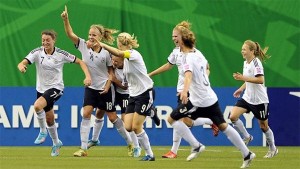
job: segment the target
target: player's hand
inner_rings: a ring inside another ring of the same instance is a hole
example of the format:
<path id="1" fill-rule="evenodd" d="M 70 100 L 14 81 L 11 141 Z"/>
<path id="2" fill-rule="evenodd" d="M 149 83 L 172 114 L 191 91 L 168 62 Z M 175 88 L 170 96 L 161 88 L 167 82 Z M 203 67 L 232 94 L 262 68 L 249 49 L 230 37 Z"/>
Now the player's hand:
<path id="1" fill-rule="evenodd" d="M 233 95 L 235 98 L 239 98 L 242 92 L 241 90 L 236 90 L 233 94 Z"/>
<path id="2" fill-rule="evenodd" d="M 61 17 L 63 20 L 67 20 L 68 18 L 67 6 L 65 4 L 65 10 L 62 12 Z"/>
<path id="3" fill-rule="evenodd" d="M 84 86 L 90 86 L 92 83 L 91 79 L 89 78 L 85 78 L 84 81 Z"/>
<path id="4" fill-rule="evenodd" d="M 27 66 L 21 63 L 19 65 L 18 63 L 18 68 L 21 73 L 25 73 L 27 68 Z"/>
<path id="5" fill-rule="evenodd" d="M 233 73 L 233 78 L 236 80 L 243 80 L 244 77 L 241 73 L 237 72 L 238 73 Z"/>
<path id="6" fill-rule="evenodd" d="M 182 102 L 182 104 L 187 104 L 188 100 L 188 96 L 187 92 L 181 92 L 180 95 L 180 99 Z"/>

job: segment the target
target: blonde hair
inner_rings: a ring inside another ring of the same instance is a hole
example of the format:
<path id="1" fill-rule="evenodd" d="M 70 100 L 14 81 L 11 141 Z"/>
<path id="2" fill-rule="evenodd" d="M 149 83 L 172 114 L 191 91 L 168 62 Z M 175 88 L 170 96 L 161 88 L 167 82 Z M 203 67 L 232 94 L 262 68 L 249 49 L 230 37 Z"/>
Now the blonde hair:
<path id="1" fill-rule="evenodd" d="M 114 40 L 115 42 L 115 37 L 112 35 L 118 32 L 118 30 L 114 29 L 106 28 L 102 25 L 98 24 L 94 24 L 89 27 L 92 28 L 99 30 L 100 34 L 102 37 L 103 41 L 109 44 L 113 44 Z"/>
<path id="2" fill-rule="evenodd" d="M 190 48 L 193 48 L 194 47 L 196 42 L 196 38 L 194 34 L 190 29 L 191 29 L 191 23 L 190 23 L 187 21 L 183 21 L 181 22 L 175 26 L 174 30 L 176 30 L 181 34 L 183 43 L 184 43 L 184 45 Z"/>
<path id="3" fill-rule="evenodd" d="M 250 51 L 254 51 L 254 55 L 259 58 L 262 62 L 264 62 L 272 56 L 267 55 L 267 52 L 269 47 L 266 47 L 262 50 L 258 42 L 255 42 L 251 40 L 247 40 L 243 43 L 246 44 L 248 46 Z"/>
<path id="4" fill-rule="evenodd" d="M 133 35 L 135 34 L 131 35 L 129 33 L 123 32 L 118 35 L 118 39 L 119 43 L 130 48 L 130 49 L 134 48 L 138 48 L 139 46 L 138 41 L 136 36 Z"/>

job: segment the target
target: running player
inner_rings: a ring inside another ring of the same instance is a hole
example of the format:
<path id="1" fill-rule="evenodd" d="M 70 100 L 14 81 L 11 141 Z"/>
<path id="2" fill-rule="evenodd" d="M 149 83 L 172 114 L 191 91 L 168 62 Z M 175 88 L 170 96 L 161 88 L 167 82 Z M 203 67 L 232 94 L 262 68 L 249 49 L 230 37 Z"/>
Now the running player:
<path id="1" fill-rule="evenodd" d="M 269 108 L 269 101 L 264 81 L 264 70 L 261 62 L 269 58 L 270 57 L 266 54 L 268 47 L 262 50 L 259 44 L 250 40 L 246 40 L 243 45 L 241 52 L 244 59 L 245 59 L 243 67 L 243 74 L 239 73 L 233 73 L 234 80 L 244 81 L 243 85 L 237 90 L 234 92 L 233 97 L 239 98 L 242 92 L 245 91 L 241 99 L 237 101 L 237 102 L 231 111 L 230 119 L 234 125 L 235 129 L 244 136 L 244 141 L 246 145 L 253 140 L 253 136 L 250 135 L 245 128 L 243 122 L 238 118 L 244 113 L 248 113 L 251 111 L 258 120 L 260 127 L 265 135 L 269 148 L 267 153 L 263 158 L 271 158 L 277 154 L 278 154 L 278 150 L 275 145 L 274 135 L 271 129 L 268 124 Z"/>
<path id="2" fill-rule="evenodd" d="M 181 102 L 179 98 L 180 93 L 183 89 L 183 85 L 184 75 L 182 72 L 182 56 L 180 53 L 180 49 L 178 46 L 178 42 L 175 36 L 173 36 L 172 39 L 176 47 L 174 48 L 172 52 L 169 56 L 167 60 L 168 62 L 163 65 L 150 73 L 149 74 L 150 78 L 151 77 L 169 70 L 174 66 L 172 65 L 176 65 L 178 69 L 178 73 L 177 92 L 178 100 L 177 98 L 178 105 Z M 194 120 L 193 120 L 189 118 L 182 118 L 183 122 L 189 127 L 196 126 L 205 125 L 203 124 L 210 125 L 211 125 L 213 132 L 213 136 L 217 136 L 219 131 L 218 127 L 208 118 L 198 118 Z M 177 158 L 177 152 L 179 148 L 181 141 L 181 137 L 177 134 L 176 130 L 173 129 L 173 142 L 171 150 L 166 153 L 166 154 L 162 155 L 163 158 Z M 190 30 L 191 25 L 188 21 L 184 21 L 180 23 L 180 25 L 185 27 Z M 208 66 L 206 72 L 207 70 L 208 76 L 209 74 L 209 68 Z"/>
<path id="3" fill-rule="evenodd" d="M 67 8 L 65 5 L 65 9 L 61 14 L 64 24 L 65 31 L 70 40 L 74 43 L 77 49 L 81 52 L 83 60 L 87 65 L 92 77 L 92 84 L 88 87 L 85 88 L 84 100 L 83 107 L 83 116 L 80 127 L 81 145 L 80 149 L 73 154 L 74 156 L 78 157 L 87 156 L 88 142 L 89 132 L 90 134 L 91 115 L 96 107 L 96 117 L 93 130 L 93 133 L 101 133 L 96 130 L 101 130 L 103 123 L 103 115 L 101 114 L 102 110 L 105 111 L 109 119 L 114 125 L 120 134 L 125 140 L 128 144 L 128 148 L 131 148 L 132 141 L 128 133 L 124 127 L 123 121 L 117 116 L 115 107 L 114 102 L 114 88 L 111 84 L 111 82 L 108 75 L 113 73 L 112 63 L 111 60 L 110 53 L 99 45 L 96 40 L 108 42 L 106 43 L 112 44 L 115 40 L 113 36 L 114 33 L 118 32 L 117 30 L 106 28 L 101 25 L 91 25 L 87 41 L 83 39 L 78 37 L 73 31 L 69 21 L 68 16 Z M 97 140 L 96 144 L 100 143 Z"/>
<path id="4" fill-rule="evenodd" d="M 134 131 L 137 136 L 140 146 L 145 149 L 146 155 L 140 161 L 155 161 L 154 153 L 151 148 L 149 139 L 147 134 L 143 128 L 143 126 L 146 116 L 150 116 L 151 112 L 151 108 L 153 104 L 153 83 L 152 79 L 148 76 L 146 66 L 143 59 L 141 54 L 136 50 L 132 49 L 139 47 L 136 37 L 130 35 L 130 34 L 123 32 L 118 35 L 117 41 L 118 49 L 112 47 L 100 42 L 101 46 L 117 57 L 124 57 L 124 66 L 123 71 L 124 75 L 128 82 L 129 96 L 130 94 L 129 100 L 124 119 L 126 129 L 130 132 L 130 131 Z"/>
<path id="5" fill-rule="evenodd" d="M 42 46 L 37 48 L 33 50 L 18 64 L 18 68 L 20 72 L 25 73 L 27 69 L 27 65 L 35 63 L 37 75 L 36 76 L 36 81 L 37 99 L 34 104 L 34 107 L 37 117 L 40 128 L 39 134 L 34 143 L 37 144 L 42 144 L 45 140 L 49 131 L 49 134 L 52 139 L 53 144 L 51 152 L 51 156 L 59 156 L 61 146 L 63 145 L 58 136 L 57 127 L 55 123 L 54 111 L 53 107 L 55 102 L 63 95 L 64 86 L 63 77 L 63 67 L 65 63 L 75 63 L 80 65 L 85 75 L 84 84 L 85 86 L 89 86 L 91 83 L 91 77 L 89 73 L 88 69 L 86 65 L 83 61 L 71 54 L 66 51 L 62 50 L 55 46 L 56 39 L 57 33 L 53 30 L 45 30 L 41 32 L 42 40 Z"/>
<path id="6" fill-rule="evenodd" d="M 173 29 L 173 35 L 176 39 L 183 55 L 182 66 L 184 74 L 184 87 L 180 95 L 180 99 L 182 102 L 171 114 L 168 118 L 168 122 L 175 128 L 181 137 L 187 141 L 192 147 L 191 153 L 186 160 L 190 161 L 197 157 L 202 152 L 205 150 L 205 146 L 197 140 L 189 129 L 180 119 L 186 117 L 190 117 L 191 119 L 195 119 L 199 117 L 203 117 L 210 118 L 227 137 L 241 152 L 244 159 L 241 168 L 249 167 L 251 161 L 255 158 L 255 154 L 249 151 L 249 150 L 241 138 L 236 130 L 225 122 L 224 118 L 219 106 L 217 96 L 211 87 L 208 76 L 206 72 L 208 64 L 206 59 L 199 50 L 194 49 L 196 39 L 193 32 L 180 24 Z"/>

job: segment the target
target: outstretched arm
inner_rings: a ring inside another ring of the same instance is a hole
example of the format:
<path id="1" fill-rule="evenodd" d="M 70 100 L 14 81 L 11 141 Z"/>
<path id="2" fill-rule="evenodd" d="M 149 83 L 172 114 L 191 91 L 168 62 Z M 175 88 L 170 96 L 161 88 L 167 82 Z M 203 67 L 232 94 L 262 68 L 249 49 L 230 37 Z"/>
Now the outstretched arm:
<path id="1" fill-rule="evenodd" d="M 67 7 L 65 4 L 65 9 L 62 13 L 61 16 L 63 20 L 64 24 L 64 28 L 66 33 L 69 38 L 70 39 L 71 39 L 74 44 L 77 45 L 79 40 L 78 36 L 74 33 L 70 24 L 68 17 Z"/>
<path id="2" fill-rule="evenodd" d="M 164 72 L 169 70 L 174 66 L 168 62 L 166 63 L 160 67 L 153 71 L 148 74 L 150 77 Z"/>

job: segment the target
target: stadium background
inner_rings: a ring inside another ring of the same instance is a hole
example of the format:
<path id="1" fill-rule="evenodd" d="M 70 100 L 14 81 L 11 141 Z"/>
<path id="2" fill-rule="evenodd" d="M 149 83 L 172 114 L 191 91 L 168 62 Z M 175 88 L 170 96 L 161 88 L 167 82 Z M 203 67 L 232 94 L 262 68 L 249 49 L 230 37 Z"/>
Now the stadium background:
<path id="1" fill-rule="evenodd" d="M 34 119 L 29 116 L 35 97 L 35 66 L 30 66 L 26 74 L 21 74 L 17 68 L 17 64 L 33 49 L 41 45 L 40 32 L 45 29 L 53 29 L 58 33 L 57 46 L 70 52 L 81 58 L 80 53 L 66 36 L 60 14 L 64 9 L 64 5 L 68 5 L 69 18 L 74 31 L 79 37 L 86 38 L 91 24 L 102 24 L 107 27 L 128 32 L 137 36 L 140 44 L 139 50 L 143 56 L 149 72 L 153 70 L 166 62 L 167 57 L 174 47 L 171 37 L 173 27 L 178 23 L 184 20 L 190 21 L 197 38 L 197 46 L 207 58 L 211 67 L 211 73 L 210 80 L 219 97 L 222 109 L 225 111 L 236 102 L 231 93 L 242 84 L 232 78 L 232 72 L 242 72 L 243 59 L 240 52 L 243 42 L 247 39 L 251 39 L 260 43 L 262 47 L 269 46 L 269 52 L 272 57 L 264 65 L 271 109 L 270 124 L 274 132 L 277 145 L 300 145 L 300 102 L 299 98 L 300 76 L 300 61 L 299 57 L 300 41 L 300 2 L 296 0 L 283 1 L 279 0 L 212 0 L 100 0 L 0 0 L 0 95 L 0 145 L 31 145 L 38 132 Z M 74 105 L 80 110 L 82 102 L 83 90 L 82 83 L 83 75 L 78 66 L 66 65 L 64 69 L 65 94 L 58 103 L 59 108 L 58 112 L 59 134 L 65 145 L 79 145 L 79 127 L 70 127 L 73 123 L 69 112 L 73 112 Z M 177 69 L 172 70 L 153 78 L 157 92 L 156 106 L 162 110 L 158 112 L 162 117 L 168 108 L 176 105 L 175 88 L 177 77 Z M 171 145 L 172 131 L 164 121 L 160 127 L 156 127 L 149 121 L 145 127 L 153 145 Z M 212 137 L 209 129 L 200 127 L 192 129 L 199 139 L 208 145 L 231 145 L 222 135 L 215 139 Z M 123 145 L 124 142 L 114 129 L 106 127 L 110 124 L 106 124 L 101 136 L 102 145 Z M 253 144 L 258 145 L 265 144 L 257 123 L 254 119 L 249 129 L 256 139 Z M 50 139 L 48 139 L 46 145 L 51 145 Z M 78 115 L 77 126 L 80 122 L 80 116 Z M 24 124 L 27 119 L 28 124 Z M 22 138 L 22 142 L 18 141 Z"/>

